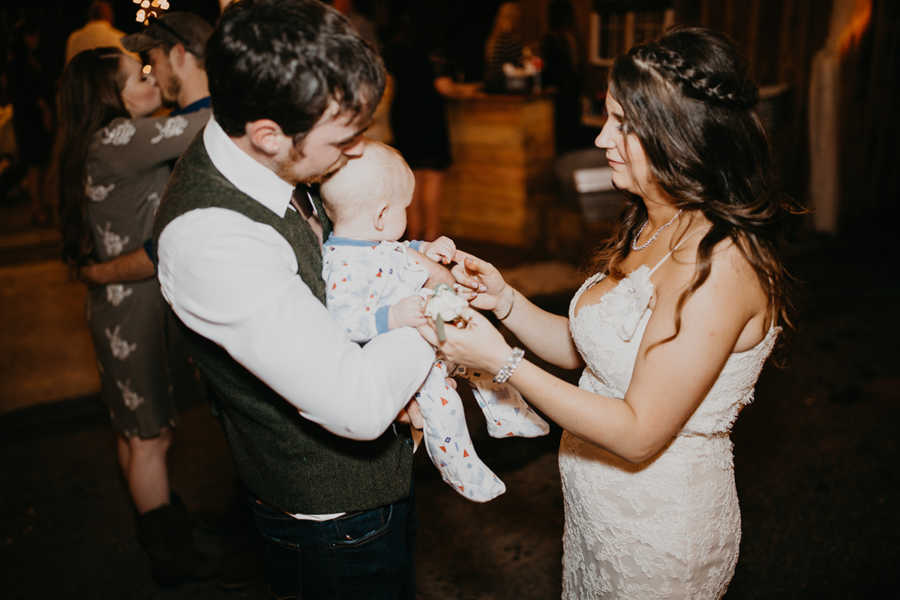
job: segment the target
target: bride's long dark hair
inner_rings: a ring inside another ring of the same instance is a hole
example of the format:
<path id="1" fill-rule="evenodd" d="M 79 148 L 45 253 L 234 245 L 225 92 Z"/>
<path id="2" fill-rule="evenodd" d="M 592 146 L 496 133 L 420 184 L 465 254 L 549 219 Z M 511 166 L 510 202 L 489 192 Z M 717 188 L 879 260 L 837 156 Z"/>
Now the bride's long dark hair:
<path id="1" fill-rule="evenodd" d="M 674 334 L 654 345 L 674 339 L 680 331 L 683 305 L 710 276 L 712 249 L 722 240 L 731 239 L 752 267 L 768 299 L 770 323 L 789 325 L 791 278 L 780 258 L 777 249 L 787 216 L 795 212 L 792 201 L 777 190 L 767 136 L 754 109 L 758 99 L 758 87 L 747 78 L 746 66 L 726 36 L 704 28 L 680 28 L 671 30 L 656 41 L 636 46 L 614 62 L 609 83 L 610 93 L 624 109 L 624 134 L 635 134 L 646 154 L 653 180 L 686 215 L 697 210 L 713 225 L 698 244 L 695 276 L 677 301 Z M 629 253 L 631 244 L 648 215 L 642 199 L 630 194 L 628 206 L 609 243 L 596 255 L 594 264 L 618 280 L 626 275 L 618 266 Z"/>
<path id="2" fill-rule="evenodd" d="M 87 225 L 86 166 L 89 147 L 97 131 L 115 118 L 130 116 L 121 99 L 121 91 L 124 86 L 124 77 L 120 69 L 120 61 L 125 54 L 115 47 L 103 47 L 78 53 L 66 67 L 60 79 L 58 94 L 59 127 L 55 144 L 54 163 L 58 185 L 60 222 L 62 241 L 62 258 L 69 266 L 76 268 L 87 263 L 94 249 L 92 233 Z"/>

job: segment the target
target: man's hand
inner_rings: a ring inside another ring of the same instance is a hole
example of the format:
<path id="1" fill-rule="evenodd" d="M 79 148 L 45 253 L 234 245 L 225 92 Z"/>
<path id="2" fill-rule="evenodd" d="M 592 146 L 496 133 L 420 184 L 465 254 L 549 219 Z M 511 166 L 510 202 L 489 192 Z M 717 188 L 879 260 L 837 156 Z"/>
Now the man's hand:
<path id="1" fill-rule="evenodd" d="M 419 406 L 416 400 L 411 400 L 398 414 L 396 421 L 402 423 L 410 424 L 414 429 L 422 429 L 424 426 L 424 420 Z"/>
<path id="2" fill-rule="evenodd" d="M 418 327 L 426 324 L 426 319 L 424 313 L 425 299 L 417 295 L 413 295 L 399 301 L 390 307 L 388 317 L 388 328 L 392 330 L 396 328 L 407 326 L 412 327 Z"/>
<path id="3" fill-rule="evenodd" d="M 450 264 L 453 260 L 456 253 L 456 247 L 454 242 L 449 238 L 445 236 L 441 236 L 431 242 L 423 245 L 423 253 L 429 258 L 437 262 L 444 264 Z"/>
<path id="4" fill-rule="evenodd" d="M 411 425 L 411 431 L 410 431 L 414 446 L 414 451 L 417 449 L 423 438 L 424 419 L 418 404 L 415 400 L 411 400 L 398 414 L 396 421 L 401 423 L 405 423 Z"/>

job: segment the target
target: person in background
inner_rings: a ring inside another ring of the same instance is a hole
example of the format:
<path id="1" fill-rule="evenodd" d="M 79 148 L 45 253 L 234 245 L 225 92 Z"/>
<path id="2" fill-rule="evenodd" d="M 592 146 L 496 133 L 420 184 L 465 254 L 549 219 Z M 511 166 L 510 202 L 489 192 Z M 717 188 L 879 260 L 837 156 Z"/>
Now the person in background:
<path id="1" fill-rule="evenodd" d="M 172 12 L 164 15 L 140 31 L 122 38 L 122 44 L 126 50 L 146 57 L 154 79 L 161 92 L 163 103 L 173 108 L 168 116 L 184 115 L 200 111 L 207 117 L 211 114 L 208 80 L 204 65 L 205 45 L 212 31 L 212 26 L 200 16 L 186 12 Z M 143 279 L 148 269 L 155 269 L 155 251 L 152 240 L 148 238 L 141 247 L 104 262 L 89 263 L 81 267 L 79 275 L 82 280 L 91 285 L 105 285 L 110 283 L 131 281 L 133 277 Z M 191 140 L 184 139 L 184 150 Z"/>
<path id="2" fill-rule="evenodd" d="M 564 428 L 559 457 L 565 511 L 563 598 L 721 598 L 736 568 L 741 532 L 730 432 L 740 410 L 751 401 L 758 376 L 788 318 L 790 277 L 779 255 L 778 241 L 793 206 L 775 187 L 766 135 L 753 109 L 759 94 L 733 44 L 718 32 L 695 28 L 669 31 L 658 40 L 633 47 L 613 63 L 606 100 L 608 118 L 595 144 L 607 154 L 616 187 L 627 192 L 631 202 L 609 246 L 598 256 L 597 270 L 574 295 L 567 318 L 542 311 L 510 286 L 492 265 L 458 252 L 459 279 L 484 291 L 471 304 L 492 310 L 521 341 L 545 361 L 566 368 L 585 367 L 577 388 L 524 359 L 522 349 L 513 349 L 487 319 L 473 310 L 466 329 L 448 328 L 440 349 L 449 360 L 493 373 L 513 384 L 532 404 Z M 423 334 L 437 344 L 435 332 L 423 327 Z"/>
<path id="3" fill-rule="evenodd" d="M 582 112 L 581 95 L 582 85 L 582 63 L 583 51 L 575 27 L 575 15 L 571 0 L 551 0 L 547 8 L 548 31 L 541 39 L 539 52 L 543 62 L 542 85 L 553 90 L 555 146 L 557 155 L 573 150 L 579 149 L 590 145 L 591 137 L 586 131 L 581 122 Z"/>
<path id="4" fill-rule="evenodd" d="M 30 199 L 32 224 L 39 226 L 48 226 L 52 223 L 51 204 L 46 183 L 53 141 L 54 124 L 53 79 L 42 60 L 42 36 L 40 24 L 32 13 L 26 13 L 25 17 L 16 23 L 11 44 L 8 80 L 13 109 L 13 125 L 20 164 L 24 171 L 23 187 Z"/>
<path id="5" fill-rule="evenodd" d="M 416 182 L 413 199 L 407 212 L 408 222 L 406 237 L 410 239 L 435 239 L 441 234 L 440 213 L 445 171 L 452 163 L 446 102 L 447 97 L 468 97 L 476 93 L 478 86 L 454 82 L 452 70 L 441 48 L 444 37 L 430 5 L 418 3 L 397 5 L 384 55 L 387 68 L 394 76 L 395 88 L 390 117 L 394 139 L 393 143 L 413 170 Z"/>
<path id="6" fill-rule="evenodd" d="M 66 65 L 79 52 L 93 48 L 109 46 L 123 48 L 121 40 L 125 33 L 114 27 L 115 15 L 112 3 L 108 0 L 93 0 L 89 5 L 87 11 L 87 23 L 82 27 L 75 30 L 68 36 L 65 51 L 65 61 Z"/>
<path id="7" fill-rule="evenodd" d="M 521 8 L 518 2 L 504 2 L 499 7 L 496 13 L 492 29 L 485 43 L 485 63 L 484 86 L 485 91 L 502 93 L 506 91 L 506 77 L 503 70 L 503 65 L 509 63 L 517 67 L 523 67 L 523 44 L 521 30 Z"/>
<path id="8" fill-rule="evenodd" d="M 161 93 L 163 104 L 170 108 L 169 117 L 196 115 L 202 120 L 211 116 L 208 78 L 205 69 L 205 45 L 214 28 L 204 19 L 195 13 L 176 11 L 166 13 L 139 31 L 122 38 L 122 45 L 129 51 L 143 57 Z M 129 282 L 132 277 L 142 277 L 150 268 L 155 271 L 156 253 L 152 237 L 148 237 L 140 248 L 103 262 L 94 262 L 80 268 L 81 279 L 93 286 Z M 243 492 L 238 483 L 234 496 L 226 505 L 226 511 L 220 527 L 211 521 L 198 523 L 208 540 L 212 540 L 218 550 L 229 555 L 227 559 L 235 558 L 234 544 L 224 544 L 224 540 L 242 543 L 257 543 L 243 499 Z M 199 396 L 207 395 L 209 390 L 187 353 L 182 334 L 170 310 L 166 310 L 169 367 L 176 382 L 175 392 L 180 395 Z M 235 564 L 232 559 L 232 564 L 223 565 L 220 582 L 235 588 L 253 576 L 255 565 Z M 182 152 L 192 139 L 184 136 Z M 170 161 L 170 167 L 174 166 L 177 156 Z"/>
<path id="9" fill-rule="evenodd" d="M 227 5 L 206 47 L 206 64 L 214 115 L 175 166 L 154 229 L 159 257 L 158 275 L 163 295 L 184 327 L 190 353 L 215 393 L 214 411 L 220 420 L 259 531 L 266 540 L 265 573 L 274 594 L 307 598 L 414 598 L 415 506 L 412 487 L 412 440 L 407 425 L 393 425 L 432 366 L 433 350 L 414 329 L 402 328 L 384 333 L 362 347 L 350 341 L 324 305 L 321 242 L 332 230 L 314 185 L 359 154 L 364 133 L 384 88 L 384 69 L 380 58 L 336 9 L 315 0 L 243 0 Z"/>
<path id="10" fill-rule="evenodd" d="M 79 52 L 68 64 L 59 82 L 59 126 L 55 162 L 58 173 L 60 218 L 64 261 L 75 270 L 91 261 L 106 261 L 139 248 L 148 237 L 170 172 L 169 162 L 176 159 L 209 118 L 202 111 L 180 116 L 151 117 L 161 106 L 161 95 L 152 76 L 143 74 L 140 63 L 116 47 L 105 47 Z M 166 351 L 165 308 L 152 264 L 147 261 L 143 270 L 133 271 L 127 281 L 89 288 L 86 311 L 100 372 L 101 398 L 106 405 L 116 437 L 117 456 L 136 510 L 139 540 L 150 557 L 154 579 L 164 585 L 213 576 L 216 562 L 195 547 L 191 522 L 185 507 L 170 488 L 166 458 L 177 422 Z"/>
<path id="11" fill-rule="evenodd" d="M 383 46 L 378 36 L 375 24 L 371 17 L 372 8 L 371 3 L 363 2 L 356 0 L 333 0 L 332 5 L 345 16 L 363 40 L 367 42 L 379 52 L 383 52 Z M 366 134 L 368 138 L 390 144 L 394 140 L 390 121 L 391 109 L 394 93 L 394 78 L 389 70 L 386 74 L 385 90 L 372 118 L 372 122 Z"/>

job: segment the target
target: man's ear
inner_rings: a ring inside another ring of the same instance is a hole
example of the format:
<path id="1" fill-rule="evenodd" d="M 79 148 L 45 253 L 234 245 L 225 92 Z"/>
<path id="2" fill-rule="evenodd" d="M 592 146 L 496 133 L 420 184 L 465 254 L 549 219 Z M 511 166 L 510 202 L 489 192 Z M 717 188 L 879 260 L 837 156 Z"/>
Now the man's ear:
<path id="1" fill-rule="evenodd" d="M 173 70 L 180 70 L 184 65 L 186 58 L 186 50 L 182 44 L 178 43 L 170 48 L 167 58 L 172 66 Z"/>
<path id="2" fill-rule="evenodd" d="M 388 202 L 382 202 L 378 207 L 378 209 L 375 214 L 374 226 L 377 231 L 384 231 L 386 216 L 390 206 Z"/>
<path id="3" fill-rule="evenodd" d="M 278 154 L 286 138 L 279 125 L 270 119 L 260 119 L 246 124 L 245 129 L 249 140 L 254 149 L 262 153 L 270 156 L 274 156 Z"/>

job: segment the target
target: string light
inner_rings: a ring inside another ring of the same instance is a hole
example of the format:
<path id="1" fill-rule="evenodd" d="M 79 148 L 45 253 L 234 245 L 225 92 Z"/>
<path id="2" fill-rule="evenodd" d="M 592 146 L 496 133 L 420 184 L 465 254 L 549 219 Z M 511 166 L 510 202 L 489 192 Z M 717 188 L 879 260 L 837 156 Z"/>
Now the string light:
<path id="1" fill-rule="evenodd" d="M 151 20 L 159 18 L 162 14 L 170 8 L 170 3 L 166 0 L 133 0 L 133 4 L 140 6 L 136 11 L 135 18 L 136 21 L 144 24 L 145 26 L 150 24 Z"/>

